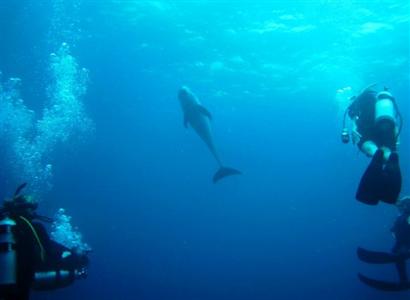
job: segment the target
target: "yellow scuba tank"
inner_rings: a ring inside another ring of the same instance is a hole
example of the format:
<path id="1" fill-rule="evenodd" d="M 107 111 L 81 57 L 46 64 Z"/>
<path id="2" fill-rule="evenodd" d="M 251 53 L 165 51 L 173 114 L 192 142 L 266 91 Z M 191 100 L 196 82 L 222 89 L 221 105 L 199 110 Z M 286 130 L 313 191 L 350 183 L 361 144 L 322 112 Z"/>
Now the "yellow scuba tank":
<path id="1" fill-rule="evenodd" d="M 387 88 L 383 91 L 378 93 L 376 97 L 375 110 L 375 120 L 376 124 L 380 123 L 382 121 L 389 121 L 393 123 L 395 126 L 396 122 L 396 111 L 395 107 L 394 98 L 391 93 L 387 91 Z"/>
<path id="2" fill-rule="evenodd" d="M 15 247 L 16 243 L 12 230 L 13 227 L 16 226 L 16 222 L 8 217 L 6 217 L 0 220 L 0 282 L 0 286 L 14 285 L 17 281 L 17 259 Z"/>

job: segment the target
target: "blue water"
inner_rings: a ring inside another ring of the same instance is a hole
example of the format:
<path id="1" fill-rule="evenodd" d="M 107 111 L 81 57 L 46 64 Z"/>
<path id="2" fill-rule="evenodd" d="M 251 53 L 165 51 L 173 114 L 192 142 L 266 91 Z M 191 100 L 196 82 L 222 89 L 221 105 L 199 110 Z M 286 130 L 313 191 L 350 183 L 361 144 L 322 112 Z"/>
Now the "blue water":
<path id="1" fill-rule="evenodd" d="M 60 291 L 33 294 L 33 299 L 332 299 L 408 299 L 409 293 L 382 293 L 362 285 L 357 278 L 357 271 L 376 278 L 397 280 L 393 266 L 370 266 L 357 261 L 356 246 L 388 251 L 393 243 L 389 230 L 398 212 L 391 206 L 368 207 L 354 200 L 355 189 L 368 161 L 354 146 L 340 143 L 342 116 L 348 98 L 373 82 L 390 87 L 405 119 L 400 150 L 404 195 L 409 192 L 409 75 L 410 9 L 406 1 L 185 1 L 103 1 L 71 0 L 17 1 L 0 1 L 0 68 L 4 87 L 11 76 L 21 78 L 21 86 L 15 87 L 24 103 L 9 110 L 10 121 L 35 149 L 31 152 L 18 143 L 16 131 L 1 135 L 0 197 L 9 197 L 18 183 L 26 179 L 40 199 L 42 214 L 53 215 L 58 208 L 64 207 L 93 250 L 88 278 Z M 217 147 L 225 163 L 242 171 L 244 175 L 226 178 L 216 185 L 210 181 L 218 166 L 204 144 L 191 129 L 185 129 L 177 92 L 181 85 L 188 85 L 213 115 L 212 127 Z M 40 135 L 38 119 L 54 125 Z M 51 53 L 57 53 L 57 72 L 51 70 Z M 34 154 L 26 158 L 18 160 L 15 153 Z M 63 53 L 59 52 L 64 41 L 70 47 Z M 45 107 L 49 112 L 49 120 L 43 117 Z M 80 79 L 84 67 L 88 79 Z M 83 95 L 76 87 L 84 88 Z"/>

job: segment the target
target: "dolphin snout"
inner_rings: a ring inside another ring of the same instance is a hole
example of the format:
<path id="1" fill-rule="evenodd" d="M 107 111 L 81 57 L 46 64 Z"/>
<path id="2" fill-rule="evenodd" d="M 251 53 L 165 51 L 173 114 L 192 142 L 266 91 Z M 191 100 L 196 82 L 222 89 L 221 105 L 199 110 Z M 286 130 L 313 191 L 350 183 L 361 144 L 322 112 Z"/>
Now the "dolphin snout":
<path id="1" fill-rule="evenodd" d="M 185 86 L 182 86 L 179 91 L 178 94 L 178 98 L 181 99 L 186 98 L 190 93 L 189 88 Z"/>

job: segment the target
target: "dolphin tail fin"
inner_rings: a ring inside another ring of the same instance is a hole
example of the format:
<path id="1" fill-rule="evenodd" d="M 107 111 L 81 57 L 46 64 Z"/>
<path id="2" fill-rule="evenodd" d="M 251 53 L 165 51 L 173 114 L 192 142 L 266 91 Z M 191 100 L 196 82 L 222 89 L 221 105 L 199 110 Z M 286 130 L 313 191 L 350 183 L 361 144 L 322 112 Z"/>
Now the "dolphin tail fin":
<path id="1" fill-rule="evenodd" d="M 213 183 L 216 183 L 221 179 L 228 176 L 234 175 L 238 175 L 242 174 L 240 171 L 232 168 L 226 167 L 221 167 L 215 174 L 213 178 Z"/>

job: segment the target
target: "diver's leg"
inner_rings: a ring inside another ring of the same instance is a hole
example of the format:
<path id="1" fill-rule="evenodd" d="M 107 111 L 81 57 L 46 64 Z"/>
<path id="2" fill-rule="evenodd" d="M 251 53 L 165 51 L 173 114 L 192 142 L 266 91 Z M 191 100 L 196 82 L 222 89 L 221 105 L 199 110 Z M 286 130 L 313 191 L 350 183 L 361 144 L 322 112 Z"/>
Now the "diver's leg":
<path id="1" fill-rule="evenodd" d="M 399 163 L 399 157 L 397 152 L 392 152 L 388 160 L 384 169 L 384 187 L 382 192 L 383 196 L 380 200 L 390 204 L 395 204 L 397 201 L 401 191 L 402 182 L 402 178 Z"/>
<path id="2" fill-rule="evenodd" d="M 393 247 L 391 251 L 394 255 L 395 254 L 399 253 L 400 248 L 401 248 L 399 243 L 396 241 L 398 240 L 396 240 Z"/>
<path id="3" fill-rule="evenodd" d="M 390 149 L 390 148 L 383 146 L 379 148 L 383 151 L 384 155 L 384 160 L 387 161 L 388 161 L 392 152 Z"/>
<path id="4" fill-rule="evenodd" d="M 356 194 L 356 199 L 366 204 L 372 205 L 376 205 L 381 196 L 380 188 L 382 188 L 384 184 L 383 181 L 384 178 L 383 173 L 383 163 L 384 159 L 383 155 L 383 151 L 377 150 L 374 155 L 369 165 L 363 175 L 360 181 Z"/>
<path id="5" fill-rule="evenodd" d="M 368 140 L 370 141 L 366 141 L 361 145 L 360 150 L 369 157 L 373 157 L 377 151 L 378 149 L 377 145 L 372 141 Z"/>
<path id="6" fill-rule="evenodd" d="M 397 269 L 400 281 L 401 282 L 403 283 L 408 281 L 408 277 L 406 267 L 406 262 L 404 259 L 399 261 L 396 264 L 396 269 Z"/>
<path id="7" fill-rule="evenodd" d="M 376 124 L 375 129 L 374 139 L 373 139 L 377 144 L 383 148 L 388 148 L 388 151 L 393 150 L 391 151 L 396 151 L 397 136 L 398 130 L 396 126 L 395 122 L 389 119 L 383 119 L 385 120 L 381 120 Z"/>

